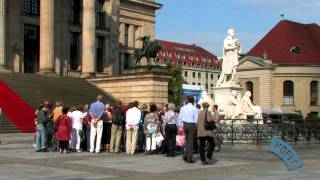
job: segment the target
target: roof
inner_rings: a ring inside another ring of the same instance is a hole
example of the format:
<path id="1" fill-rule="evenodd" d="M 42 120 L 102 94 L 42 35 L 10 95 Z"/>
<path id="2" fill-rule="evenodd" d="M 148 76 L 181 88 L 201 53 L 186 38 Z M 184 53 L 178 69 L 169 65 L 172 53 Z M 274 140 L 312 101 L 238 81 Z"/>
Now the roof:
<path id="1" fill-rule="evenodd" d="M 249 56 L 255 56 L 263 58 L 268 58 L 274 63 L 281 65 L 316 65 L 320 64 L 320 26 L 314 23 L 312 24 L 303 24 L 287 20 L 281 20 L 278 24 L 267 33 L 247 54 Z"/>
<path id="2" fill-rule="evenodd" d="M 240 63 L 242 63 L 247 59 L 251 61 L 262 65 L 262 66 L 271 68 L 274 67 L 275 67 L 279 66 L 268 59 L 264 59 L 259 57 L 253 56 L 246 56 L 246 57 L 242 59 Z"/>
<path id="3" fill-rule="evenodd" d="M 205 65 L 207 65 L 207 68 L 215 69 L 219 69 L 221 65 L 220 64 L 216 55 L 213 54 L 207 50 L 201 47 L 194 44 L 191 45 L 173 42 L 161 40 L 159 40 L 160 44 L 164 47 L 163 48 L 159 53 L 158 52 L 157 59 L 161 60 L 162 64 L 165 61 L 171 61 L 176 64 L 180 63 L 191 67 L 193 63 L 194 64 L 198 66 L 197 67 L 201 68 L 205 68 Z M 170 58 L 170 54 L 171 52 L 171 56 Z"/>

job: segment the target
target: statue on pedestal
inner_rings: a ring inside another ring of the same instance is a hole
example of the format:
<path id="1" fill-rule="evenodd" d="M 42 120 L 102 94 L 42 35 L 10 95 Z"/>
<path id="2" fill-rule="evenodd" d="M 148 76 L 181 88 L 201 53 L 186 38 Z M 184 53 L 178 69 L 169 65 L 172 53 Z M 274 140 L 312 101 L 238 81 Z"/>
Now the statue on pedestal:
<path id="1" fill-rule="evenodd" d="M 217 83 L 217 87 L 227 87 L 234 86 L 236 85 L 234 81 L 237 67 L 239 62 L 239 53 L 241 52 L 239 40 L 235 38 L 235 34 L 234 29 L 229 29 L 227 35 L 226 39 L 224 41 L 223 57 L 222 70 L 220 77 Z"/>
<path id="2" fill-rule="evenodd" d="M 260 106 L 254 106 L 251 101 L 250 96 L 251 98 L 251 93 L 250 91 L 246 91 L 245 94 L 242 99 L 241 102 L 243 109 L 244 113 L 248 115 L 251 114 L 255 115 L 254 116 L 254 119 L 260 119 L 264 118 L 262 116 L 262 111 Z"/>
<path id="3" fill-rule="evenodd" d="M 134 50 L 134 54 L 136 58 L 136 65 L 140 65 L 141 63 L 141 59 L 145 57 L 147 60 L 147 65 L 151 65 L 151 59 L 154 59 L 157 55 L 158 51 L 162 49 L 163 47 L 160 43 L 160 42 L 156 40 L 154 41 L 150 41 L 150 37 L 148 36 L 144 36 L 139 38 L 142 42 L 142 48 Z"/>
<path id="4" fill-rule="evenodd" d="M 229 97 L 229 101 L 225 109 L 225 115 L 224 119 L 247 119 L 246 114 L 244 112 L 243 107 L 241 103 L 237 98 L 237 93 L 234 89 L 231 93 L 231 96 Z"/>

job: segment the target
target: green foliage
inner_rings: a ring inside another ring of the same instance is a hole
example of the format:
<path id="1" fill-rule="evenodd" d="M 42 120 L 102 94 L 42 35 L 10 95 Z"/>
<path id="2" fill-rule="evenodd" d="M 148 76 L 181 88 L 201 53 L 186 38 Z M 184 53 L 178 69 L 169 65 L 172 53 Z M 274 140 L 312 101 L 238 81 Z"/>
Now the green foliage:
<path id="1" fill-rule="evenodd" d="M 308 113 L 306 118 L 305 119 L 305 120 L 310 121 L 320 122 L 320 118 L 317 114 L 309 113 Z"/>
<path id="2" fill-rule="evenodd" d="M 180 106 L 182 99 L 182 84 L 187 82 L 183 79 L 182 72 L 182 68 L 180 65 L 171 63 L 170 62 L 166 64 L 169 72 L 169 75 L 173 78 L 169 81 L 168 86 L 168 99 L 169 103 L 173 103 L 177 106 Z"/>

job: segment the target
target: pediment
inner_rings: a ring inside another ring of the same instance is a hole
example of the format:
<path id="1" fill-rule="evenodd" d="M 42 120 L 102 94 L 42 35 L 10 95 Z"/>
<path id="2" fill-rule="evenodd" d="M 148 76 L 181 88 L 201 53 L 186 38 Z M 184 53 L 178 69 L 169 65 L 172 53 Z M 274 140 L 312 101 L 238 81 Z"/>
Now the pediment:
<path id="1" fill-rule="evenodd" d="M 238 66 L 238 69 L 251 69 L 262 68 L 266 67 L 264 65 L 253 61 L 249 59 L 247 59 L 243 60 Z"/>

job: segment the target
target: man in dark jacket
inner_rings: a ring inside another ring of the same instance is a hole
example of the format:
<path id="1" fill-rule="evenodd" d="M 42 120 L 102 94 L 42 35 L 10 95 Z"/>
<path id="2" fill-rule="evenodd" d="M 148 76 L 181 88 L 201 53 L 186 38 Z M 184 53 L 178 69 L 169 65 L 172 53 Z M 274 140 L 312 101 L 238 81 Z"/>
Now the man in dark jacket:
<path id="1" fill-rule="evenodd" d="M 37 112 L 36 117 L 37 115 L 36 124 L 36 152 L 45 152 L 47 151 L 46 144 L 46 130 L 45 125 L 48 120 L 48 110 L 49 110 L 48 106 L 42 105 Z"/>

